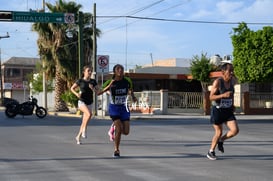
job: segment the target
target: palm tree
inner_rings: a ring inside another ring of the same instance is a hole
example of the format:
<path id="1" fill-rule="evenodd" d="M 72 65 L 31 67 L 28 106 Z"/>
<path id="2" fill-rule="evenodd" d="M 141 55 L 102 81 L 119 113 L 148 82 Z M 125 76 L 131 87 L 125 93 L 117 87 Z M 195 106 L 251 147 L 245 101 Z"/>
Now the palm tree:
<path id="1" fill-rule="evenodd" d="M 43 71 L 45 71 L 48 79 L 55 78 L 55 111 L 68 111 L 66 103 L 61 99 L 61 95 L 70 87 L 73 81 L 77 78 L 78 72 L 78 43 L 77 45 L 78 38 L 77 25 L 73 24 L 42 23 L 34 23 L 32 27 L 34 31 L 38 32 L 39 36 L 37 42 L 40 56 L 45 63 L 45 67 Z M 84 40 L 84 51 L 86 59 L 84 61 L 85 64 L 90 63 L 91 49 L 92 41 L 91 37 L 92 33 L 92 29 L 90 25 L 92 15 L 88 13 L 84 13 L 84 37 L 89 37 Z M 62 0 L 59 0 L 55 5 L 49 4 L 51 3 L 46 3 L 47 8 L 53 13 L 60 12 L 78 13 L 81 7 L 82 6 L 73 2 L 69 2 L 67 3 Z M 100 32 L 99 30 L 96 30 L 97 36 L 99 36 Z"/>

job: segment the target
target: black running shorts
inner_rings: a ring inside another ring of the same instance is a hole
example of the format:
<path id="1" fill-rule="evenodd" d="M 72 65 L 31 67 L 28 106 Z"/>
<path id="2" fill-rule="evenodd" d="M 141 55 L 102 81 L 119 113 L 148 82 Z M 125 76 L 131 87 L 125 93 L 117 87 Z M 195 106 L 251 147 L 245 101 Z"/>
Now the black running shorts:
<path id="1" fill-rule="evenodd" d="M 231 108 L 217 108 L 216 106 L 212 106 L 211 111 L 211 115 L 210 122 L 213 124 L 219 125 L 228 121 L 236 120 L 235 116 L 233 112 L 233 109 Z"/>

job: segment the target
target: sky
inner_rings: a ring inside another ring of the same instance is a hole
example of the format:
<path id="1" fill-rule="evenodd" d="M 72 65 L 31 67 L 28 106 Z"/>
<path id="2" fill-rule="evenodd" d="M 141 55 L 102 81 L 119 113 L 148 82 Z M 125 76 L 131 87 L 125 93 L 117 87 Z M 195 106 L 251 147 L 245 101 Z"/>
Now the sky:
<path id="1" fill-rule="evenodd" d="M 273 0 L 114 0 L 73 0 L 82 6 L 81 12 L 86 12 L 93 13 L 94 5 L 96 3 L 97 28 L 101 30 L 102 34 L 97 40 L 98 49 L 97 55 L 109 55 L 109 61 L 110 67 L 117 63 L 123 64 L 127 70 L 142 65 L 150 64 L 154 61 L 172 58 L 186 58 L 191 59 L 195 56 L 204 53 L 209 57 L 219 53 L 221 57 L 232 54 L 233 49 L 231 39 L 233 28 L 237 27 L 239 22 L 246 22 L 249 28 L 255 31 L 261 29 L 265 26 L 273 25 Z M 11 38 L 4 38 L 0 40 L 1 56 L 2 63 L 12 57 L 38 57 L 37 40 L 37 34 L 31 31 L 31 23 L 7 22 L 0 22 L 0 36 L 4 36 L 8 32 Z M 0 10 L 11 11 L 25 11 L 42 9 L 42 0 L 0 0 Z M 48 3 L 55 4 L 55 0 L 44 0 Z M 141 17 L 145 19 L 130 18 L 125 16 Z M 168 21 L 170 20 L 179 20 L 177 21 Z"/>

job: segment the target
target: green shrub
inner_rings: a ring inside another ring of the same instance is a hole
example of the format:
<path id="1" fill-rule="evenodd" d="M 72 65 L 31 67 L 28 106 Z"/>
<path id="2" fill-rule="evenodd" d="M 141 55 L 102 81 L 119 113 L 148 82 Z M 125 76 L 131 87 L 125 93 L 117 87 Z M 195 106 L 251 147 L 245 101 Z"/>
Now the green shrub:
<path id="1" fill-rule="evenodd" d="M 70 106 L 74 108 L 75 106 L 75 108 L 77 107 L 78 99 L 71 91 L 67 91 L 61 95 L 61 99 L 64 101 Z"/>

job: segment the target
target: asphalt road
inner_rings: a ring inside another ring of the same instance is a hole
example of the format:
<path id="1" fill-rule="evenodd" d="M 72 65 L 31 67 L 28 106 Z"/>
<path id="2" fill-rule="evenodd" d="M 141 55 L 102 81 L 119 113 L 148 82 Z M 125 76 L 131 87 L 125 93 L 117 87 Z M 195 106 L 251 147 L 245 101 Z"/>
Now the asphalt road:
<path id="1" fill-rule="evenodd" d="M 117 159 L 112 158 L 114 144 L 110 141 L 106 133 L 112 121 L 104 119 L 95 119 L 90 122 L 87 137 L 82 145 L 77 145 L 74 138 L 79 128 L 81 119 L 73 117 L 51 116 L 41 119 L 31 116 L 18 116 L 13 119 L 6 118 L 2 110 L 0 116 L 0 181 L 7 181 L 89 181 L 200 181 L 237 181 L 272 181 L 273 161 L 273 120 L 269 117 L 248 117 L 238 116 L 240 131 L 238 136 L 225 143 L 225 154 L 217 153 L 219 159 L 215 161 L 208 160 L 206 157 L 213 131 L 206 116 L 176 116 L 173 120 L 171 116 L 159 119 L 152 117 L 145 119 L 138 118 L 131 121 L 131 135 L 122 137 L 121 152 L 121 158 Z"/>

